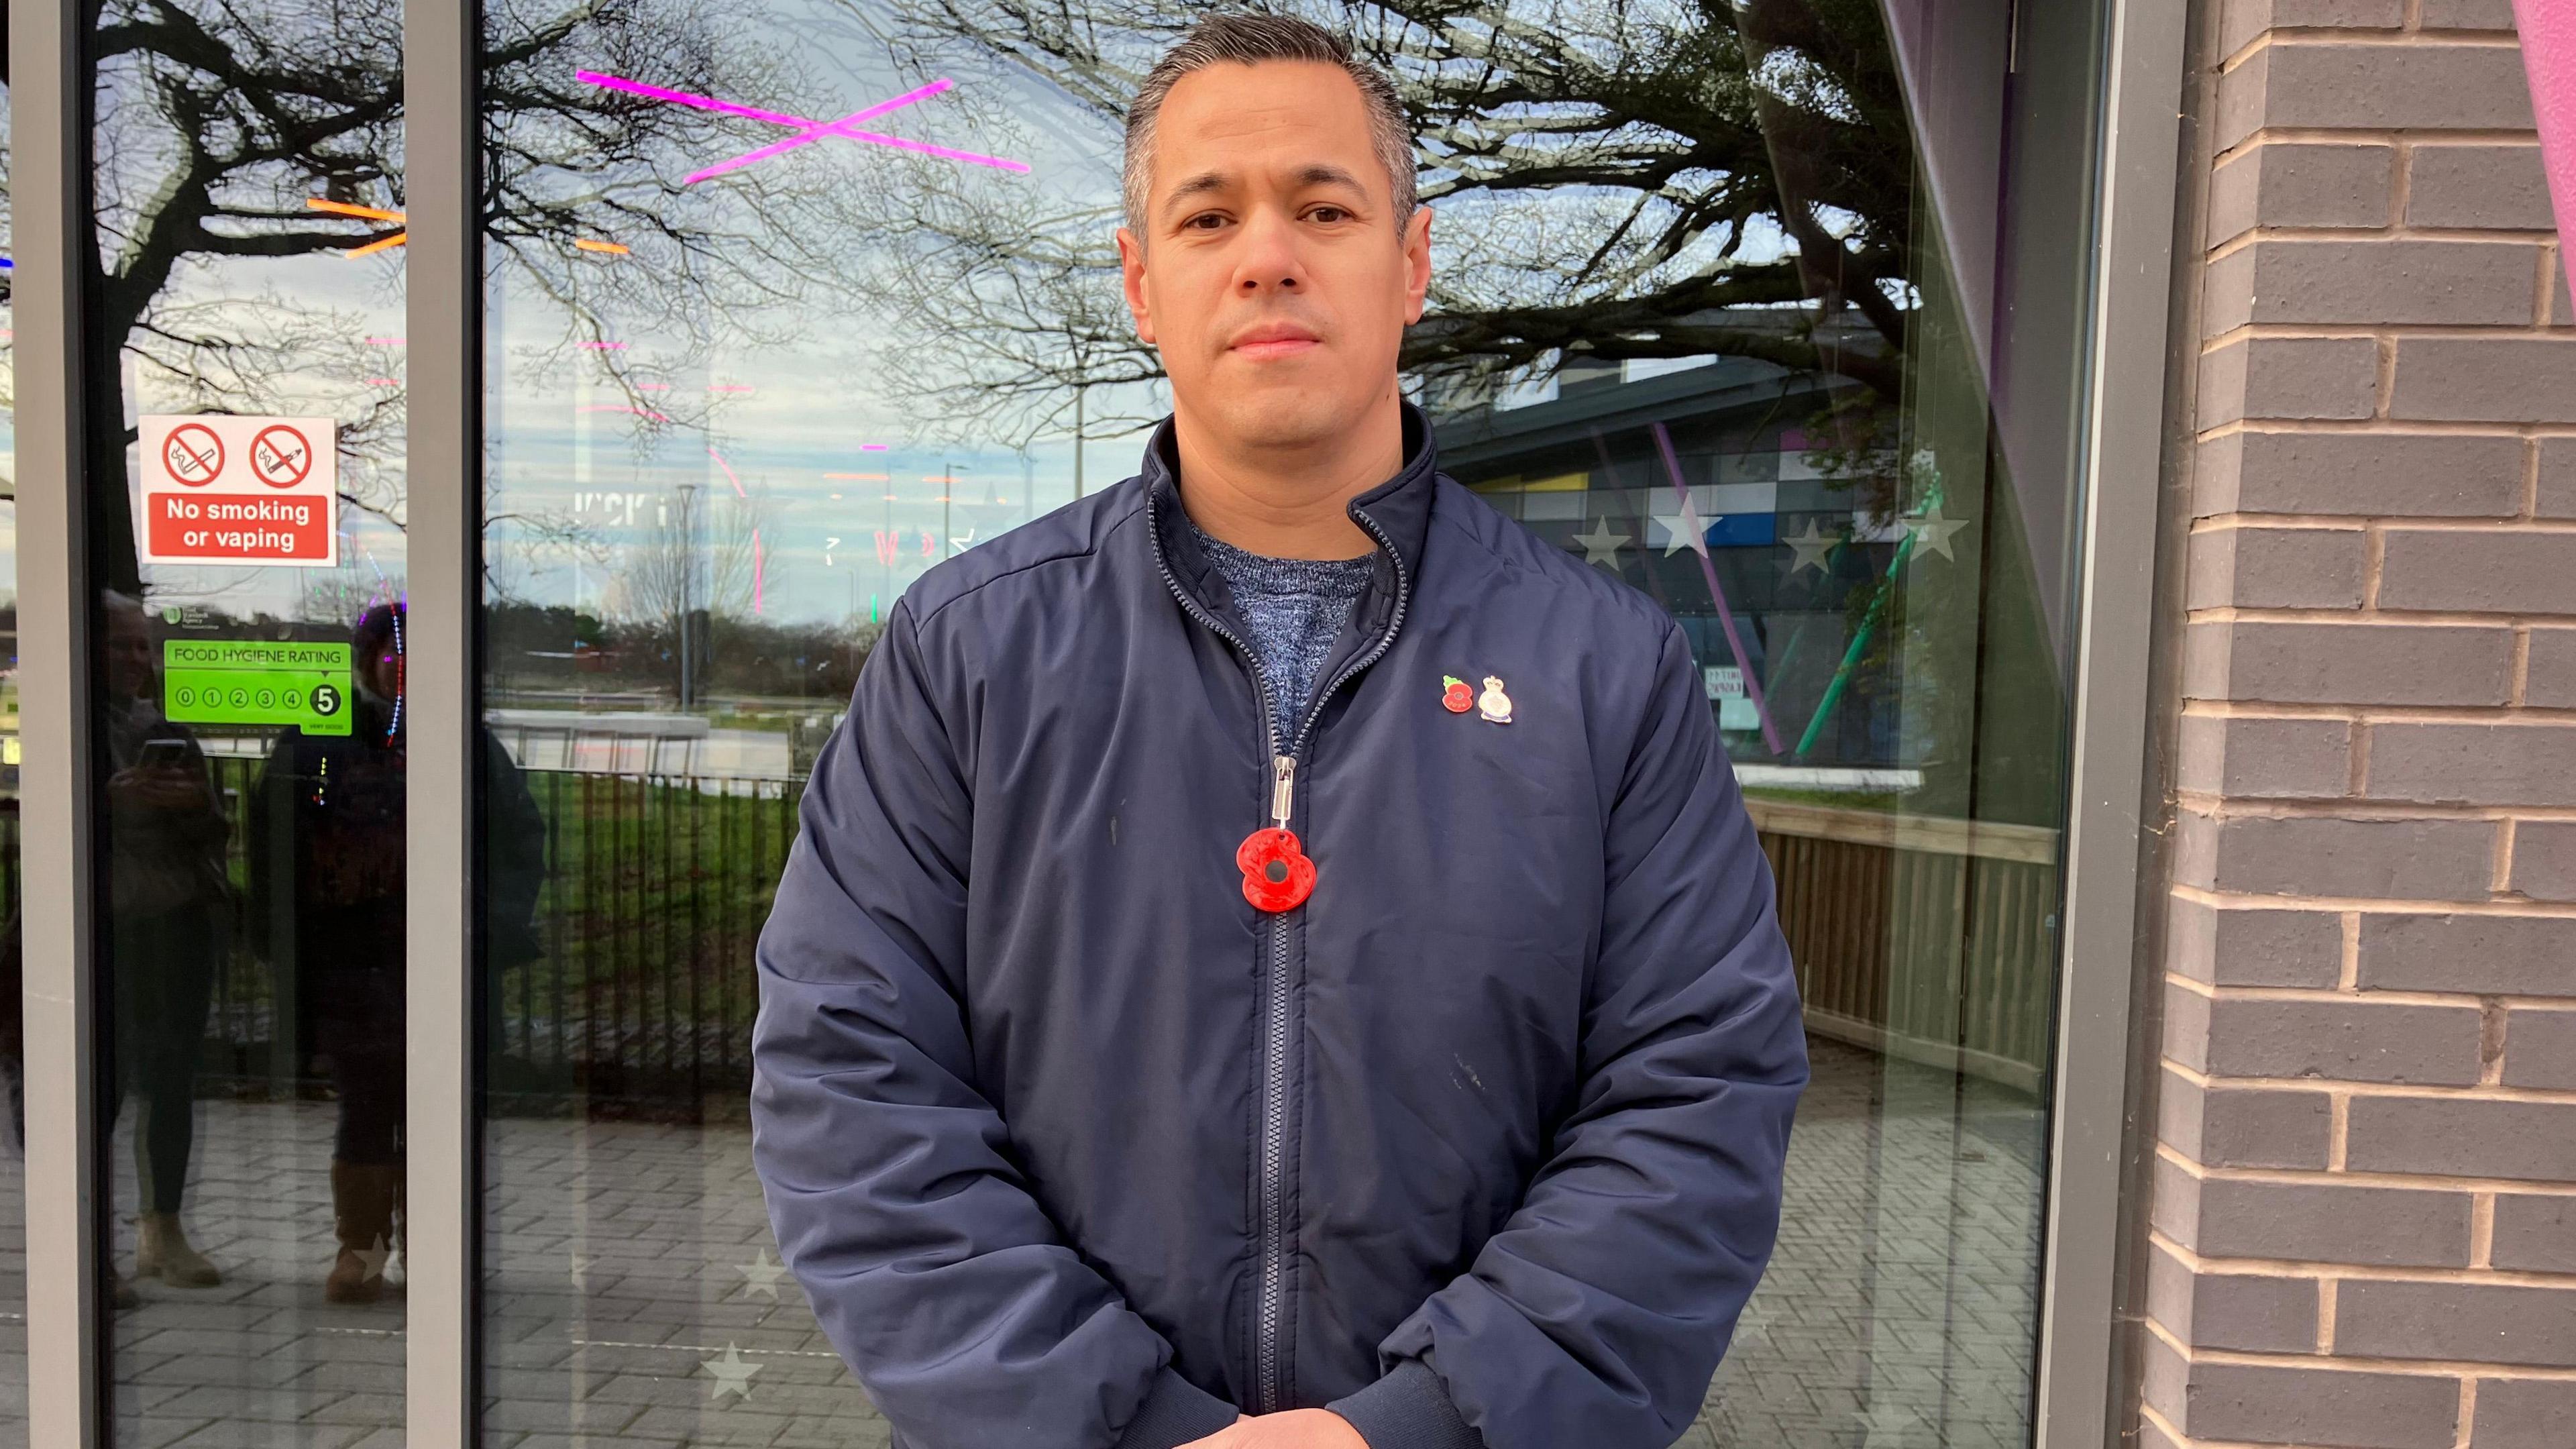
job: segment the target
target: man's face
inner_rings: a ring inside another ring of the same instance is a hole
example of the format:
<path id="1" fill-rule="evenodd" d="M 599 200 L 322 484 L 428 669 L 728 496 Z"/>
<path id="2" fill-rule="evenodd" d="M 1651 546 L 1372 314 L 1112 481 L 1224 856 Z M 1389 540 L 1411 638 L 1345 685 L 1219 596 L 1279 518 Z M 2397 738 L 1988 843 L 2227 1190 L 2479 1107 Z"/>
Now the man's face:
<path id="1" fill-rule="evenodd" d="M 1394 393 L 1401 331 L 1421 315 L 1429 276 L 1429 211 L 1419 209 L 1400 230 L 1394 222 L 1391 183 L 1375 151 L 1365 101 L 1356 84 L 1337 66 L 1308 62 L 1215 65 L 1186 76 L 1171 89 L 1160 113 L 1143 232 L 1119 231 L 1127 297 L 1142 339 L 1158 346 L 1179 410 L 1189 422 L 1243 448 L 1308 448 L 1349 434 L 1357 420 Z"/>

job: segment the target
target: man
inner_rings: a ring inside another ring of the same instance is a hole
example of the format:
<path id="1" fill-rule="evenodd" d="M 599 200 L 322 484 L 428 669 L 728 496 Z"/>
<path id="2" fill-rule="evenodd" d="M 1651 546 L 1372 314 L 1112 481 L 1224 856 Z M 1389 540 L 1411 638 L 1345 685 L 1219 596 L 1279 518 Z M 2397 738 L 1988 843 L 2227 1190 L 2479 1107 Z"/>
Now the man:
<path id="1" fill-rule="evenodd" d="M 1687 1429 L 1774 1240 L 1784 1142 L 1806 1068 L 1794 987 L 1765 869 L 1680 630 L 1642 597 L 1550 548 L 1436 472 L 1429 432 L 1399 395 L 1397 348 L 1429 285 L 1429 214 L 1414 206 L 1410 145 L 1389 84 L 1325 33 L 1290 19 L 1227 16 L 1200 25 L 1152 71 L 1129 117 L 1124 278 L 1140 336 L 1160 349 L 1175 403 L 1138 476 L 927 572 L 897 605 L 805 797 L 803 829 L 761 943 L 754 1141 L 777 1238 L 834 1343 L 911 1449 L 1472 1449 L 1664 1446 Z"/>

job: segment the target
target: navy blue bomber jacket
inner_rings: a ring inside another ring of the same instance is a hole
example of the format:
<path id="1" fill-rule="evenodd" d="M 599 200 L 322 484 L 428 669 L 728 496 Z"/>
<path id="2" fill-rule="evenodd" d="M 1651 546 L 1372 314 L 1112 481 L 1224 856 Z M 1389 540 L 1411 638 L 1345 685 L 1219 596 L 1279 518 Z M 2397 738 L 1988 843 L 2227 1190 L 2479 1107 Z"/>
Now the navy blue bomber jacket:
<path id="1" fill-rule="evenodd" d="M 1794 981 L 1767 870 L 1680 629 L 1640 594 L 1544 543 L 1438 472 L 1426 424 L 1408 408 L 1405 470 L 1349 506 L 1382 550 L 1293 739 L 1277 739 L 1224 585 L 1183 527 L 1167 422 L 1137 476 L 928 570 L 896 605 L 804 797 L 802 827 L 759 945 L 754 1153 L 779 1245 L 831 1339 L 908 1449 L 1170 1449 L 1250 1413 L 1329 1404 L 1376 1449 L 1658 1449 L 1686 1431 L 1775 1241 L 1785 1140 L 1807 1070 Z M 1249 903 L 1236 846 L 1269 819 L 1285 756 L 1290 824 L 1317 869 L 1310 899 L 1274 916 Z M 1508 724 L 1445 703 L 1443 680 L 1493 677 L 1509 699 Z"/>

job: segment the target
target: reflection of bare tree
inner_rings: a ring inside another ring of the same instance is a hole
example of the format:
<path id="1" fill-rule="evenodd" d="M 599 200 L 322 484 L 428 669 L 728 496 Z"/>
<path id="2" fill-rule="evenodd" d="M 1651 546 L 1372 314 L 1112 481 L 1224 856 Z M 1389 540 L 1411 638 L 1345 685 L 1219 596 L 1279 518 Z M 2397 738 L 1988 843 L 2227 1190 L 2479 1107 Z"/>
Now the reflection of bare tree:
<path id="1" fill-rule="evenodd" d="M 749 617 L 761 590 L 779 583 L 778 569 L 765 558 L 761 539 L 774 511 L 765 491 L 742 497 L 708 494 L 702 487 L 682 487 L 658 508 L 638 539 L 619 548 L 614 613 L 636 636 L 657 640 L 671 653 L 675 670 L 682 661 L 681 640 L 702 649 L 708 619 Z M 684 700 L 689 691 L 689 678 L 682 676 Z"/>
<path id="2" fill-rule="evenodd" d="M 251 282 L 261 261 L 372 248 L 399 225 L 314 210 L 312 200 L 400 213 L 401 0 L 89 0 L 83 14 L 99 76 L 91 101 L 93 269 L 82 281 L 88 335 L 119 343 L 84 349 L 85 456 L 108 586 L 140 586 L 123 500 L 125 453 L 135 434 L 117 405 L 129 360 L 188 408 L 311 411 L 339 417 L 350 503 L 400 524 L 401 373 L 396 357 L 357 334 L 370 296 L 379 312 L 399 291 L 398 250 L 351 278 L 337 304 L 308 296 L 309 272 L 290 296 Z M 725 314 L 794 298 L 804 261 L 755 216 L 793 212 L 800 200 L 755 177 L 732 189 L 733 221 L 711 207 L 682 205 L 677 157 L 710 135 L 710 117 L 579 84 L 575 65 L 626 66 L 678 87 L 711 90 L 756 83 L 794 95 L 795 69 L 734 9 L 706 0 L 497 0 L 487 8 L 485 223 L 502 259 L 565 305 L 566 342 L 603 335 L 606 311 L 656 322 L 687 318 L 701 337 Z M 648 281 L 573 243 L 613 235 L 653 271 Z"/>
<path id="3" fill-rule="evenodd" d="M 1641 5 L 1615 0 L 1290 0 L 1282 5 L 1335 27 L 1397 76 L 1418 132 L 1423 196 L 1441 211 L 1432 309 L 1406 341 L 1406 368 L 1472 383 L 1543 370 L 1574 354 L 1610 361 L 1725 353 L 1849 377 L 1891 401 L 1902 387 L 1911 155 L 1902 94 L 1874 0 L 1750 0 L 1744 7 Z M 924 202 L 873 218 L 908 259 L 886 294 L 909 335 L 935 335 L 988 402 L 1051 426 L 1070 389 L 1156 377 L 1153 353 L 1136 342 L 1117 295 L 1111 213 L 951 183 Z M 926 67 L 962 50 L 1002 59 L 1043 79 L 1111 134 L 1151 59 L 1206 7 L 1191 0 L 1108 0 L 1076 7 L 1038 0 L 852 0 L 903 57 Z"/>

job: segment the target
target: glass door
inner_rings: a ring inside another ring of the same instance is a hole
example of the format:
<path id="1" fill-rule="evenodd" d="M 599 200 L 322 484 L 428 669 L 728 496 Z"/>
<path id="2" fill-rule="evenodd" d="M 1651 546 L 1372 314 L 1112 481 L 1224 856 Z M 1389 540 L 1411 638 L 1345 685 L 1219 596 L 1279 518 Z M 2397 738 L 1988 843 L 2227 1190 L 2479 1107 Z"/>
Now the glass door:
<path id="1" fill-rule="evenodd" d="M 746 1102 L 755 938 L 795 828 L 799 794 L 896 597 L 937 563 L 1130 473 L 1168 398 L 1120 300 L 1116 256 L 1122 111 L 1152 58 L 1209 7 L 1186 3 L 1071 10 L 1010 0 L 762 0 L 725 9 L 625 0 L 601 6 L 496 5 L 487 21 L 484 611 L 483 1320 L 486 1442 L 885 1443 L 885 1431 L 780 1266 L 751 1167 Z M 1451 474 L 1536 535 L 1643 592 L 1682 623 L 1774 869 L 1806 1002 L 1815 1079 L 1793 1136 L 1781 1247 L 1687 1443 L 2002 1449 L 2030 1438 L 2063 834 L 2080 365 L 2099 30 L 2092 7 L 1769 0 L 1675 12 L 1514 1 L 1470 13 L 1391 5 L 1298 5 L 1395 73 L 1416 122 L 1422 193 L 1435 212 L 1433 303 L 1404 360 Z"/>

